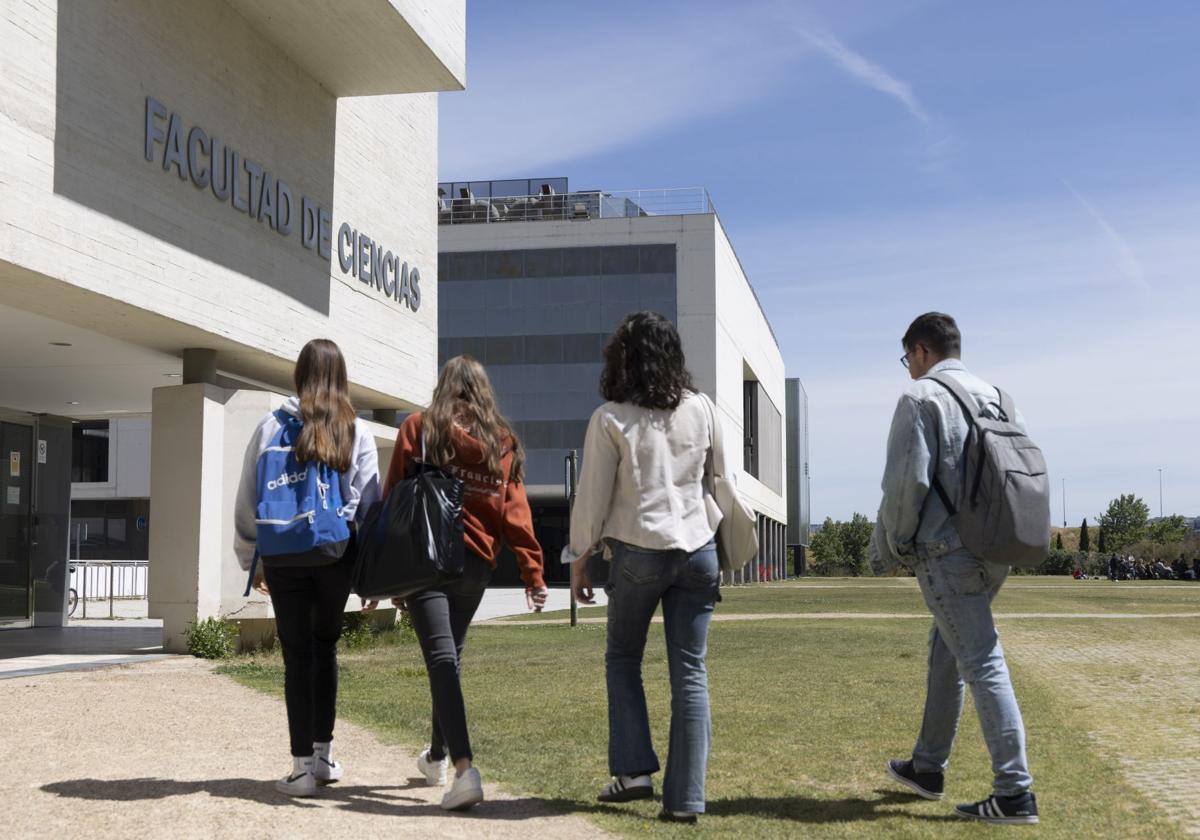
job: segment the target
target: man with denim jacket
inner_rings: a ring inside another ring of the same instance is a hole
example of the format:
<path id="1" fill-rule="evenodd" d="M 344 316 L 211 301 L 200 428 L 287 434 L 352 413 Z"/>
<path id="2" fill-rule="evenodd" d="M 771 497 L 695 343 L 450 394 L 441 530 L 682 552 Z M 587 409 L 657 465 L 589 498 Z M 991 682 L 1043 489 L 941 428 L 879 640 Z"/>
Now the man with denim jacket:
<path id="1" fill-rule="evenodd" d="M 924 798 L 938 800 L 943 796 L 944 776 L 962 709 L 965 682 L 971 689 L 995 776 L 993 795 L 982 801 L 956 807 L 958 816 L 996 823 L 1037 823 L 1038 814 L 1026 757 L 1024 727 L 990 606 L 1010 568 L 981 560 L 964 549 L 934 482 L 945 488 L 959 487 L 964 443 L 970 427 L 952 392 L 926 376 L 953 377 L 974 397 L 980 410 L 996 418 L 999 411 L 997 390 L 968 372 L 960 359 L 961 337 L 953 317 L 935 312 L 918 316 L 902 339 L 904 353 L 901 362 L 915 382 L 899 400 L 889 434 L 882 500 L 869 553 L 876 574 L 887 574 L 903 564 L 914 572 L 934 621 L 929 638 L 928 681 L 923 720 L 911 760 L 889 760 L 888 774 Z"/>

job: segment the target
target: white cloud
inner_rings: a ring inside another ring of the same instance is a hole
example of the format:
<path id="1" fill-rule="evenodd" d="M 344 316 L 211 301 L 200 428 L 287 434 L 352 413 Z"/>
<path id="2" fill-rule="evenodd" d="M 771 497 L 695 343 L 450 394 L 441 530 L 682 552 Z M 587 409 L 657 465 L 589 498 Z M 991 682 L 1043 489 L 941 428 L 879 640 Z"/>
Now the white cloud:
<path id="1" fill-rule="evenodd" d="M 816 27 L 795 24 L 792 29 L 802 39 L 831 60 L 854 79 L 869 87 L 888 95 L 900 102 L 915 119 L 928 126 L 932 120 L 917 98 L 910 85 L 896 78 L 885 69 L 847 46 L 832 33 Z"/>
<path id="2" fill-rule="evenodd" d="M 1064 179 L 1060 179 L 1063 184 L 1100 228 L 1106 238 L 1112 246 L 1126 277 L 1143 291 L 1147 293 L 1151 291 L 1140 262 L 1135 253 L 1128 243 L 1100 213 L 1096 207 L 1076 190 Z"/>

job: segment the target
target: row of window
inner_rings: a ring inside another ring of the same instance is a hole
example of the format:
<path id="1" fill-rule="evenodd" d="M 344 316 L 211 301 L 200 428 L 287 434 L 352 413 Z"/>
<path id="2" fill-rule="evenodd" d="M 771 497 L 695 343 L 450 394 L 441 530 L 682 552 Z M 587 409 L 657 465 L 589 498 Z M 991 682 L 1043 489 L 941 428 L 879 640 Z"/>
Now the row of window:
<path id="1" fill-rule="evenodd" d="M 438 276 L 440 282 L 531 277 L 559 277 L 647 273 L 666 274 L 676 272 L 676 249 L 673 244 L 663 245 L 619 246 L 439 253 Z"/>
<path id="2" fill-rule="evenodd" d="M 454 356 L 468 354 L 485 365 L 560 364 L 594 363 L 602 360 L 603 347 L 608 337 L 607 333 L 439 338 L 439 366 Z"/>

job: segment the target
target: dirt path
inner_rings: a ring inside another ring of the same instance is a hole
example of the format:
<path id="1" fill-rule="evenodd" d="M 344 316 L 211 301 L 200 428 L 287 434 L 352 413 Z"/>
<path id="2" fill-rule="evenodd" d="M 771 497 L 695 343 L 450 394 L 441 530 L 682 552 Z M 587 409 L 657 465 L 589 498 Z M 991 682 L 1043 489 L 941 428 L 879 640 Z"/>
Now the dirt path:
<path id="1" fill-rule="evenodd" d="M 4 773 L 0 781 L 4 837 L 85 837 L 256 838 L 291 837 L 352 838 L 398 837 L 575 838 L 604 836 L 581 817 L 554 814 L 539 800 L 515 798 L 487 785 L 487 801 L 466 815 L 450 815 L 438 808 L 442 790 L 418 785 L 413 757 L 399 748 L 385 745 L 364 729 L 339 721 L 334 752 L 347 766 L 346 778 L 315 800 L 295 800 L 275 792 L 272 781 L 290 768 L 283 703 L 237 684 L 195 659 L 173 659 L 96 671 L 64 673 L 0 681 L 0 731 L 5 732 Z"/>

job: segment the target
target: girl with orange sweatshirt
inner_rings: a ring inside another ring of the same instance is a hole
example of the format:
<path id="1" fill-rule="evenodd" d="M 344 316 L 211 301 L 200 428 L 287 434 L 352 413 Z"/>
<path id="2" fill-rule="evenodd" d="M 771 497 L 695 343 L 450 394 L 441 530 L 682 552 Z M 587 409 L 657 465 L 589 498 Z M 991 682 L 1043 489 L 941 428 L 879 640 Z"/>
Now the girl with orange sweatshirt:
<path id="1" fill-rule="evenodd" d="M 473 765 L 460 679 L 461 661 L 467 630 L 493 572 L 503 543 L 516 555 L 530 609 L 541 610 L 548 594 L 543 578 L 543 554 L 533 530 L 532 517 L 523 482 L 524 451 L 507 420 L 499 412 L 492 387 L 482 365 L 468 356 L 450 358 L 441 371 L 428 411 L 410 415 L 401 426 L 384 487 L 384 497 L 407 473 L 412 462 L 423 458 L 464 481 L 463 512 L 465 552 L 464 575 L 446 584 L 408 597 L 405 601 L 425 657 L 433 701 L 432 742 L 418 757 L 418 767 L 429 785 L 446 784 L 448 757 L 455 764 L 456 776 L 441 805 L 448 810 L 466 809 L 483 800 L 481 780 Z"/>

